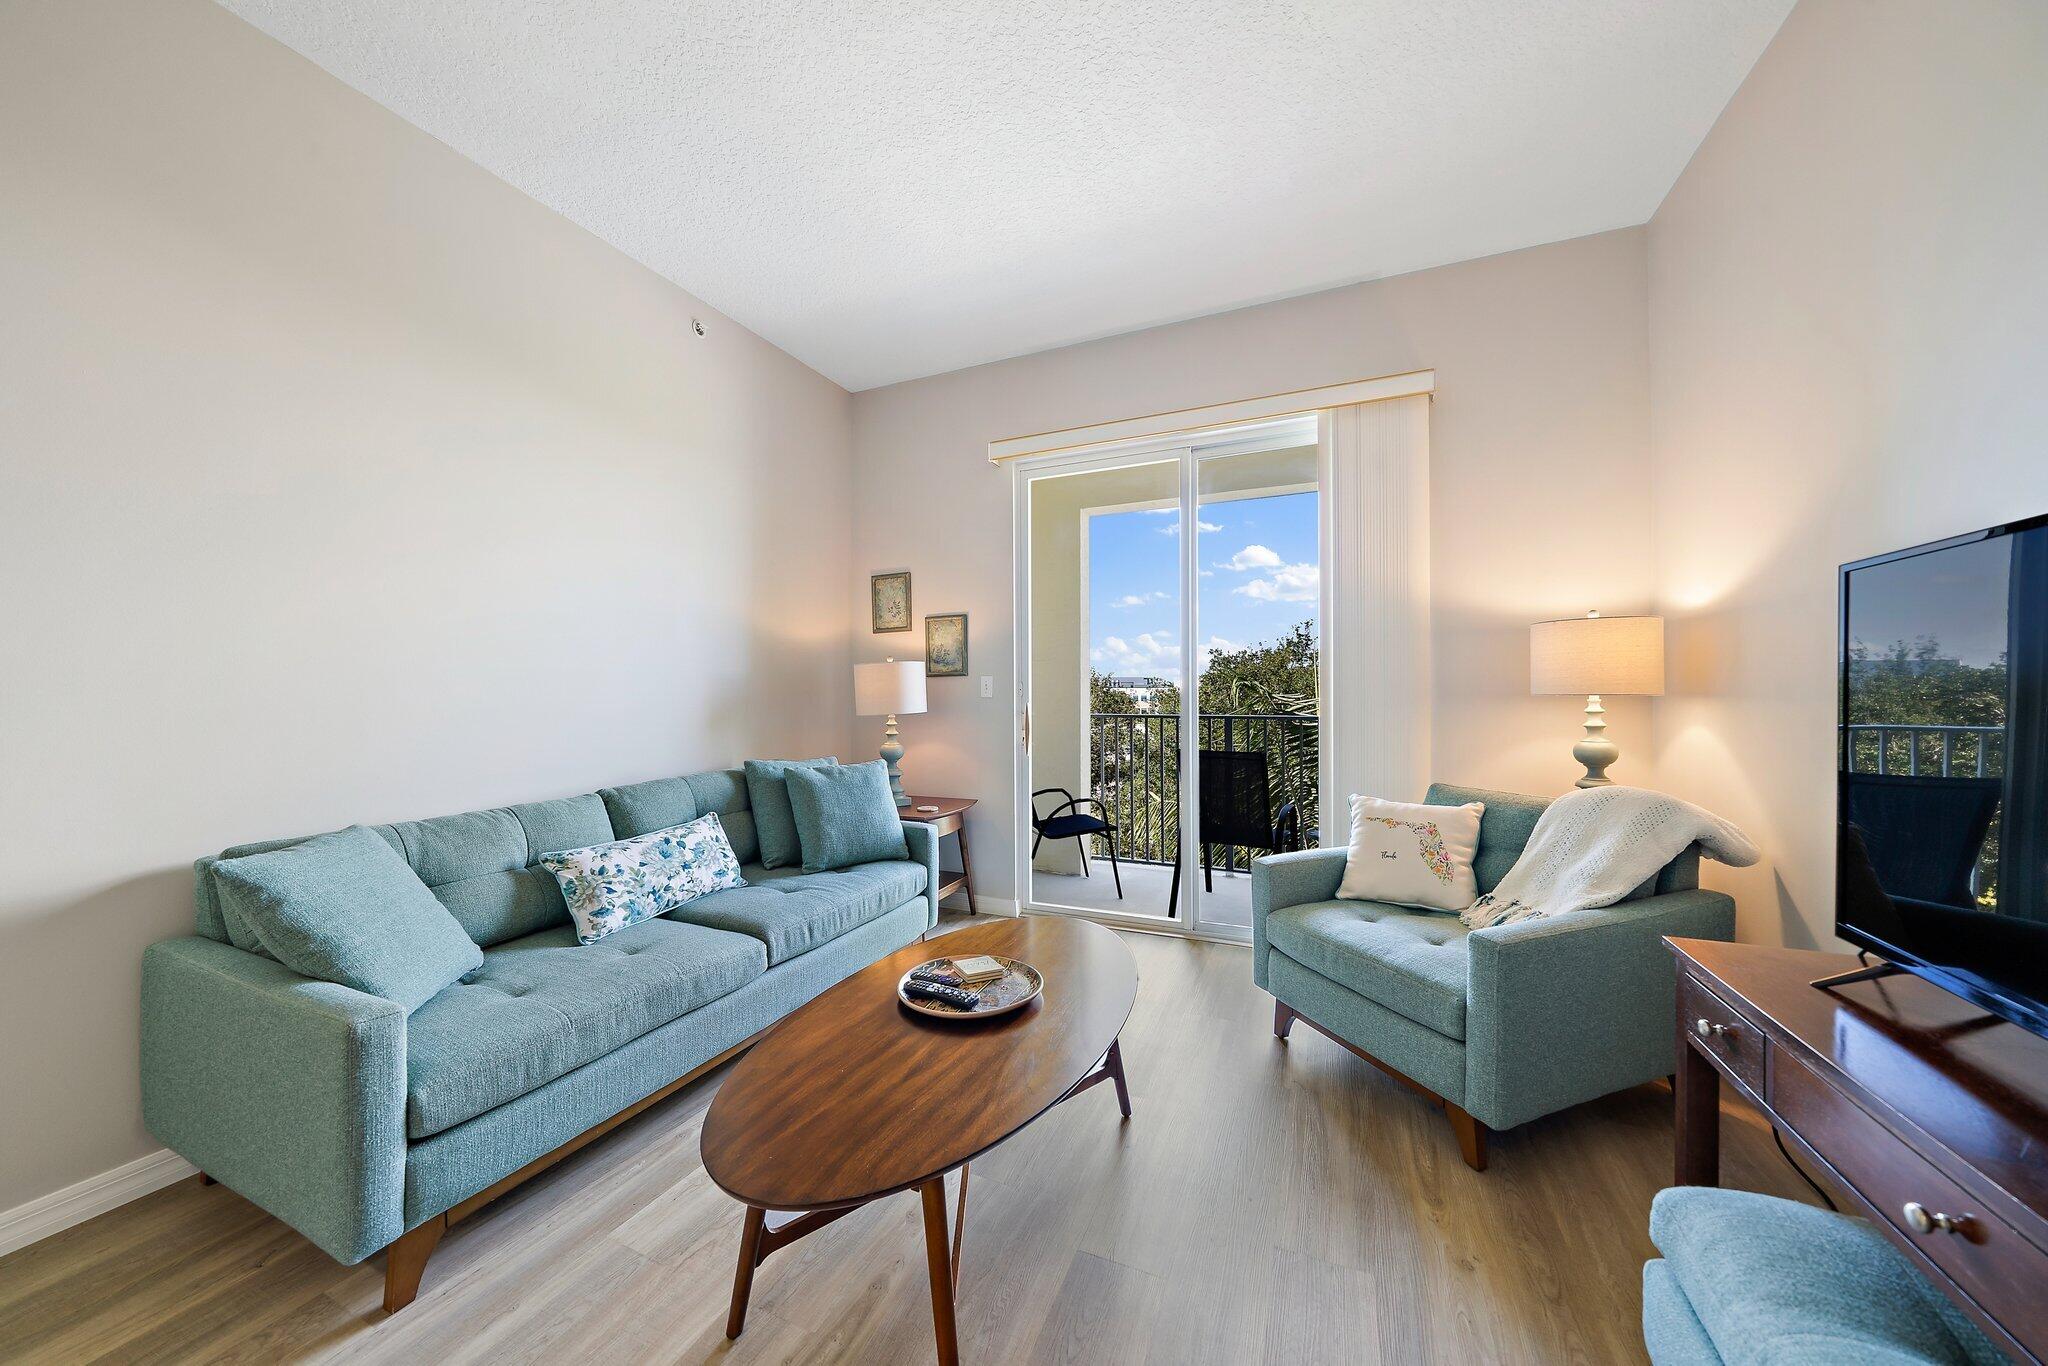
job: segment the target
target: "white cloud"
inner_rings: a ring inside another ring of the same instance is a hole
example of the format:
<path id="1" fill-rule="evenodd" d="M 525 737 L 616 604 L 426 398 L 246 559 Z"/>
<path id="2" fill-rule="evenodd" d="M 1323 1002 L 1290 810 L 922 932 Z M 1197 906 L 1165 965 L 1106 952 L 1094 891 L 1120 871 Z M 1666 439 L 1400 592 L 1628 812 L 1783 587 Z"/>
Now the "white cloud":
<path id="1" fill-rule="evenodd" d="M 1212 523 L 1198 519 L 1195 525 L 1200 533 L 1214 533 L 1219 532 L 1223 529 L 1221 525 Z M 1157 529 L 1160 535 L 1175 536 L 1179 534 L 1181 524 L 1177 521 Z"/>
<path id="2" fill-rule="evenodd" d="M 1130 639 L 1112 635 L 1104 637 L 1100 645 L 1091 651 L 1091 662 L 1109 673 L 1121 675 L 1160 676 L 1176 682 L 1180 679 L 1179 650 L 1170 631 L 1142 633 Z"/>
<path id="3" fill-rule="evenodd" d="M 1141 607 L 1153 602 L 1166 600 L 1170 595 L 1160 590 L 1145 594 L 1128 594 L 1116 599 L 1112 605 L 1125 608 Z"/>
<path id="4" fill-rule="evenodd" d="M 1256 569 L 1280 568 L 1285 563 L 1277 553 L 1260 544 L 1250 544 L 1241 549 L 1227 561 L 1219 562 L 1217 567 L 1241 572 Z"/>
<path id="5" fill-rule="evenodd" d="M 1316 600 L 1319 595 L 1319 571 L 1316 564 L 1279 565 L 1271 576 L 1253 579 L 1231 591 L 1257 601 L 1272 602 L 1303 602 Z"/>

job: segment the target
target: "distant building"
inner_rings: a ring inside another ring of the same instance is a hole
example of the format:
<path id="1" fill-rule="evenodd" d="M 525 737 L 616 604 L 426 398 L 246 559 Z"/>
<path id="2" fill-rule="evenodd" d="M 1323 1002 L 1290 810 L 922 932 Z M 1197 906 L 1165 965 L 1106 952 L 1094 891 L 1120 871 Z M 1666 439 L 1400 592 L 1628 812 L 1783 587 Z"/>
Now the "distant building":
<path id="1" fill-rule="evenodd" d="M 1110 688 L 1129 694 L 1140 709 L 1150 709 L 1158 692 L 1171 686 L 1170 680 L 1154 676 L 1110 676 L 1107 681 Z"/>

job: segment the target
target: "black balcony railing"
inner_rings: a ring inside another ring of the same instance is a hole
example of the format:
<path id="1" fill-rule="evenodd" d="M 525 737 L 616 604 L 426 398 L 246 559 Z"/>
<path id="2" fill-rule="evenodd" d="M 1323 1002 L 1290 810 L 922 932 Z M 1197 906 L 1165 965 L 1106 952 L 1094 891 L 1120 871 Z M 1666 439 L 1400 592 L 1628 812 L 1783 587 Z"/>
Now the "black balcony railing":
<path id="1" fill-rule="evenodd" d="M 1116 856 L 1130 862 L 1171 864 L 1179 852 L 1181 717 L 1152 713 L 1098 713 L 1091 716 L 1090 791 L 1101 800 L 1117 830 Z M 1316 823 L 1319 762 L 1319 717 L 1279 713 L 1202 713 L 1198 718 L 1198 750 L 1259 751 L 1266 754 L 1269 796 L 1275 819 L 1288 802 L 1296 804 L 1303 838 Z M 1216 845 L 1212 851 L 1218 869 L 1245 869 L 1260 850 Z M 1096 837 L 1098 853 L 1104 837 Z"/>

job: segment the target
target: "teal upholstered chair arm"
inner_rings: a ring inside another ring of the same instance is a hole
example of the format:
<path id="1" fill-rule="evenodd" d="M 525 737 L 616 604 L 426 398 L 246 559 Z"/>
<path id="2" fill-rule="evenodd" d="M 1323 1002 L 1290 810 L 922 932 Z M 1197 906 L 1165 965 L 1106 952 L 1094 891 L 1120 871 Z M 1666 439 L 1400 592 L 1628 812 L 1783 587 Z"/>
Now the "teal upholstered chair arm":
<path id="1" fill-rule="evenodd" d="M 1668 1074 L 1673 1070 L 1675 967 L 1662 939 L 1665 935 L 1726 940 L 1734 935 L 1735 907 L 1731 898 L 1715 891 L 1691 890 L 1473 931 L 1468 940 L 1466 1109 L 1490 1126 L 1503 1129 L 1582 1101 Z"/>
<path id="2" fill-rule="evenodd" d="M 291 1225 L 344 1264 L 357 1263 L 401 1234 L 405 1164 L 406 1014 L 399 1006 L 344 986 L 304 978 L 270 959 L 201 937 L 163 941 L 145 950 L 142 979 L 141 1081 L 145 1122 L 156 1138 L 226 1185 Z"/>
<path id="3" fill-rule="evenodd" d="M 926 870 L 927 880 L 924 895 L 928 904 L 927 930 L 935 928 L 939 917 L 939 901 L 938 890 L 940 883 L 938 856 L 939 838 L 930 826 L 920 823 L 906 822 L 902 828 L 911 861 L 922 863 Z"/>
<path id="4" fill-rule="evenodd" d="M 1253 975 L 1256 986 L 1267 987 L 1267 955 L 1266 918 L 1272 912 L 1289 906 L 1333 899 L 1343 877 L 1347 849 L 1308 850 L 1264 856 L 1253 859 L 1252 886 Z"/>

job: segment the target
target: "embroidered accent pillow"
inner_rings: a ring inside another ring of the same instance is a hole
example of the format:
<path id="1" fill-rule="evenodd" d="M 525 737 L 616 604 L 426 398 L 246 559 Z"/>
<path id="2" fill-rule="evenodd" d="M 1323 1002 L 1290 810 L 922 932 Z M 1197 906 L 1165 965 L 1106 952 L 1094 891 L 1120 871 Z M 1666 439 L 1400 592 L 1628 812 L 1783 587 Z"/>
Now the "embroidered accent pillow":
<path id="1" fill-rule="evenodd" d="M 626 840 L 546 855 L 538 861 L 556 877 L 582 944 L 587 945 L 628 926 L 663 914 L 711 892 L 745 885 L 737 859 L 716 812 L 693 821 Z"/>
<path id="2" fill-rule="evenodd" d="M 1454 807 L 1392 802 L 1355 794 L 1351 800 L 1352 826 L 1343 879 L 1337 892 L 1338 898 L 1368 900 L 1446 911 L 1462 911 L 1478 897 L 1473 865 L 1484 804 L 1475 802 Z"/>

